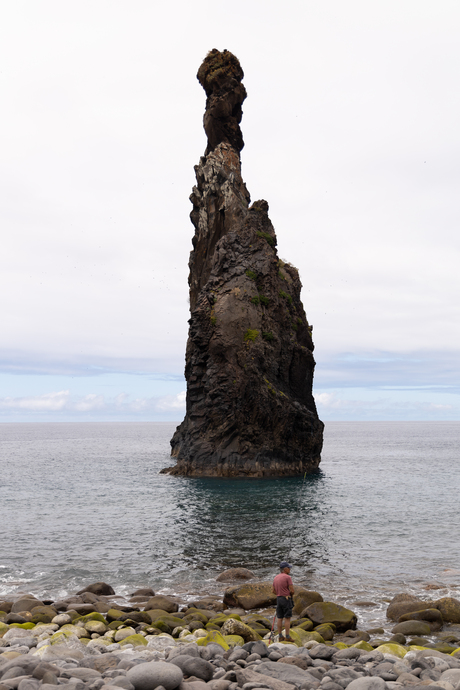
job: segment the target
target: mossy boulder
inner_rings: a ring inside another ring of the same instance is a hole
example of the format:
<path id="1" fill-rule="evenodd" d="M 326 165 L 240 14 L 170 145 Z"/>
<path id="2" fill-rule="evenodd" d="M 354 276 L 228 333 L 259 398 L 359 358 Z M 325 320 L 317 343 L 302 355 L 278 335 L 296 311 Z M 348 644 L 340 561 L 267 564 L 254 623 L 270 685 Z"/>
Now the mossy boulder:
<path id="1" fill-rule="evenodd" d="M 261 608 L 275 604 L 276 600 L 276 596 L 272 590 L 272 582 L 258 582 L 254 583 L 247 583 L 225 589 L 223 603 L 228 607 L 240 607 L 246 610 Z"/>
<path id="2" fill-rule="evenodd" d="M 332 641 L 333 638 L 336 631 L 336 626 L 332 623 L 324 623 L 315 627 L 314 631 L 318 633 L 322 636 L 325 641 Z"/>
<path id="3" fill-rule="evenodd" d="M 406 621 L 399 623 L 392 628 L 391 632 L 394 634 L 400 633 L 404 635 L 419 635 L 423 636 L 431 634 L 431 630 L 430 625 L 426 622 L 419 620 L 406 620 Z"/>
<path id="4" fill-rule="evenodd" d="M 374 650 L 374 646 L 373 648 L 369 643 L 364 640 L 360 640 L 360 641 L 352 645 L 351 646 L 358 649 L 370 652 Z"/>
<path id="5" fill-rule="evenodd" d="M 335 625 L 337 632 L 344 632 L 350 629 L 356 629 L 357 617 L 354 612 L 340 605 L 330 602 L 317 602 L 310 605 L 305 611 L 305 615 L 316 625 L 320 625 L 326 623 L 332 623 Z"/>
<path id="6" fill-rule="evenodd" d="M 241 636 L 244 640 L 246 642 L 261 640 L 262 636 L 260 635 L 249 626 L 241 621 L 229 617 L 226 622 L 222 625 L 221 630 L 221 635 L 237 635 Z"/>
<path id="7" fill-rule="evenodd" d="M 232 614 L 228 615 L 220 614 L 220 615 L 213 618 L 208 622 L 218 626 L 222 626 L 229 618 L 240 621 L 242 620 L 240 615 L 236 614 Z"/>
<path id="8" fill-rule="evenodd" d="M 119 628 L 124 627 L 125 623 L 122 621 L 117 620 L 113 620 L 108 626 L 110 630 L 116 630 Z"/>
<path id="9" fill-rule="evenodd" d="M 454 598 L 450 597 L 444 597 L 434 602 L 433 606 L 439 610 L 441 614 L 444 621 L 452 623 L 460 623 L 460 601 Z"/>
<path id="10" fill-rule="evenodd" d="M 63 632 L 65 633 L 74 635 L 79 638 L 87 637 L 91 636 L 84 626 L 76 626 L 72 624 L 66 624 L 60 628 L 59 632 Z"/>
<path id="11" fill-rule="evenodd" d="M 34 629 L 36 624 L 30 621 L 26 621 L 28 622 L 20 623 L 11 623 L 9 627 L 12 628 L 16 628 L 28 630 Z"/>
<path id="12" fill-rule="evenodd" d="M 136 647 L 141 645 L 146 647 L 148 643 L 146 639 L 143 635 L 135 633 L 126 637 L 119 641 L 120 647 L 127 644 L 131 644 Z"/>
<path id="13" fill-rule="evenodd" d="M 187 613 L 182 620 L 183 620 L 185 625 L 186 624 L 196 621 L 198 621 L 204 624 L 208 624 L 209 618 L 205 615 L 197 611 L 191 613 Z"/>
<path id="14" fill-rule="evenodd" d="M 303 630 L 308 631 L 312 631 L 314 627 L 314 625 L 312 621 L 308 619 L 302 619 L 302 622 L 296 623 L 298 622 L 295 623 L 296 627 L 301 627 Z"/>
<path id="15" fill-rule="evenodd" d="M 117 620 L 121 620 L 121 616 L 123 616 L 124 612 L 120 610 L 112 608 L 105 614 L 106 619 L 109 624 L 113 621 Z"/>
<path id="16" fill-rule="evenodd" d="M 130 627 L 124 627 L 126 628 L 121 628 L 116 631 L 114 637 L 115 642 L 121 643 L 121 641 L 130 636 L 132 636 L 136 634 L 136 632 L 134 628 Z"/>
<path id="17" fill-rule="evenodd" d="M 196 640 L 196 644 L 199 646 L 205 646 L 211 643 L 218 643 L 226 652 L 229 648 L 229 644 L 226 641 L 224 637 L 220 632 L 216 631 L 209 631 L 205 637 L 201 637 Z"/>
<path id="18" fill-rule="evenodd" d="M 408 650 L 403 646 L 398 644 L 392 643 L 387 643 L 375 648 L 380 652 L 385 655 L 386 654 L 390 654 L 397 657 L 402 658 L 404 657 Z"/>
<path id="19" fill-rule="evenodd" d="M 90 620 L 85 622 L 84 628 L 91 634 L 96 633 L 103 636 L 108 629 L 107 624 L 100 621 L 94 620 Z"/>
<path id="20" fill-rule="evenodd" d="M 244 617 L 243 621 L 249 625 L 257 625 L 270 631 L 272 626 L 272 621 L 265 617 L 257 614 L 250 614 Z"/>
<path id="21" fill-rule="evenodd" d="M 294 606 L 293 611 L 297 614 L 302 616 L 302 613 L 307 607 L 316 602 L 322 602 L 323 598 L 318 592 L 314 591 L 307 590 L 306 588 L 296 586 L 294 595 L 293 599 L 294 601 Z"/>
<path id="22" fill-rule="evenodd" d="M 411 620 L 424 621 L 428 623 L 432 631 L 436 631 L 441 629 L 443 625 L 443 618 L 441 612 L 436 608 L 429 608 L 418 611 L 404 614 L 400 617 L 398 622 L 401 623 Z"/>
<path id="23" fill-rule="evenodd" d="M 75 618 L 72 622 L 72 623 L 81 622 L 84 624 L 88 621 L 98 621 L 107 624 L 107 620 L 106 619 L 101 613 L 97 612 L 92 612 L 82 616 Z"/>
<path id="24" fill-rule="evenodd" d="M 304 634 L 302 638 L 304 640 L 303 645 L 307 642 L 314 641 L 318 643 L 324 644 L 325 642 L 324 638 L 318 633 L 313 631 L 304 631 L 303 630 Z"/>
<path id="25" fill-rule="evenodd" d="M 3 636 L 9 629 L 9 625 L 2 622 L 0 622 L 0 637 L 4 637 Z"/>
<path id="26" fill-rule="evenodd" d="M 232 648 L 238 646 L 242 647 L 244 643 L 245 643 L 243 638 L 241 636 L 237 635 L 227 635 L 223 636 L 225 641 L 231 649 Z"/>
<path id="27" fill-rule="evenodd" d="M 290 631 L 290 635 L 294 642 L 298 646 L 302 646 L 311 640 L 311 632 L 306 631 L 299 627 L 291 627 Z M 324 640 L 320 634 L 319 636 L 320 640 L 324 642 Z"/>

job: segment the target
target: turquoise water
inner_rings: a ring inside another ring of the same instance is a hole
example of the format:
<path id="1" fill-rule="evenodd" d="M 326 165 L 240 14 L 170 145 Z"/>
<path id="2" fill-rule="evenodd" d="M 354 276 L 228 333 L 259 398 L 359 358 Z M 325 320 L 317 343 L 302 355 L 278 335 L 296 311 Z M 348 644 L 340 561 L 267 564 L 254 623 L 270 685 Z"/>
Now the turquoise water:
<path id="1" fill-rule="evenodd" d="M 320 472 L 302 479 L 199 479 L 168 477 L 157 472 L 170 464 L 169 443 L 175 423 L 0 424 L 0 494 L 2 513 L 0 564 L 0 596 L 22 590 L 53 599 L 100 579 L 110 583 L 120 595 L 147 584 L 160 591 L 192 594 L 223 592 L 214 577 L 227 567 L 242 565 L 253 570 L 259 579 L 272 579 L 280 560 L 287 559 L 293 564 L 293 581 L 319 591 L 325 598 L 349 605 L 361 599 L 375 602 L 374 607 L 363 607 L 360 614 L 367 622 L 378 621 L 389 597 L 400 591 L 411 591 L 434 599 L 449 593 L 460 598 L 460 561 L 456 538 L 459 526 L 460 446 L 460 422 L 381 422 L 328 422 Z M 422 590 L 428 583 L 437 583 L 443 590 Z"/>

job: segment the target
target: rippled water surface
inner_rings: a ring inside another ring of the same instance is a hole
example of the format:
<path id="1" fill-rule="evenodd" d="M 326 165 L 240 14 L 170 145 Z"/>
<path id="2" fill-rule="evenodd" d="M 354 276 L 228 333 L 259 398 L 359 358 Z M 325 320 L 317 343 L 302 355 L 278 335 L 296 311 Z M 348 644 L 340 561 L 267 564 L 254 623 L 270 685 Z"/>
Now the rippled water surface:
<path id="1" fill-rule="evenodd" d="M 458 552 L 460 465 L 460 423 L 335 422 L 327 424 L 320 472 L 302 479 L 193 479 L 158 475 L 160 469 L 171 464 L 168 445 L 176 424 L 167 423 L 0 424 L 0 496 L 2 511 L 0 562 L 0 595 L 22 590 L 53 599 L 103 579 L 122 594 L 150 584 L 156 591 L 189 593 L 222 592 L 214 577 L 226 567 L 243 565 L 253 570 L 260 579 L 271 579 L 280 560 L 287 558 L 293 564 L 293 581 L 321 592 L 325 598 L 350 605 L 359 600 L 372 600 L 375 605 L 359 609 L 366 622 L 377 621 L 387 598 L 400 591 L 420 592 L 430 582 L 447 589 L 423 591 L 424 596 L 460 595 L 460 558 Z"/>

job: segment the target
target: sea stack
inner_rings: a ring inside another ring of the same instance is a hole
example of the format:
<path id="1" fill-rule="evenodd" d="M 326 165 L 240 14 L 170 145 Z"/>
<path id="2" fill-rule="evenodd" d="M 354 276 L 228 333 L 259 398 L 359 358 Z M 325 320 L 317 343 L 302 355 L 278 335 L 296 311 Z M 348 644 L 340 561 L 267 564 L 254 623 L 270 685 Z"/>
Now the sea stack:
<path id="1" fill-rule="evenodd" d="M 250 204 L 250 196 L 241 176 L 240 153 L 244 145 L 240 125 L 246 92 L 242 83 L 243 71 L 237 58 L 231 52 L 213 49 L 206 57 L 196 76 L 207 95 L 204 127 L 208 141 L 205 154 L 195 168 L 197 183 L 190 198 L 194 207 L 190 216 L 195 229 L 189 264 L 190 308 L 191 313 L 185 371 L 187 384 L 186 415 L 171 440 L 172 452 L 177 464 L 162 471 L 175 475 L 236 477 L 297 476 L 314 470 L 319 466 L 324 424 L 318 418 L 312 391 L 314 366 L 312 332 L 300 299 L 301 284 L 297 268 L 278 259 L 276 234 L 268 215 L 268 203 L 263 199 Z"/>

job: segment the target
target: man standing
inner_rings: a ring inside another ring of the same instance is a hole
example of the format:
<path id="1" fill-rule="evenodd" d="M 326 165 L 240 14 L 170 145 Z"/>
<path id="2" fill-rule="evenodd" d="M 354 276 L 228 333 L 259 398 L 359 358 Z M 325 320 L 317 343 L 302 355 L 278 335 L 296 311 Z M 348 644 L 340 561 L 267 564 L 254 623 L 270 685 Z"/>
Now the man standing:
<path id="1" fill-rule="evenodd" d="M 293 641 L 289 634 L 290 628 L 290 621 L 292 614 L 294 589 L 290 573 L 291 566 L 285 561 L 280 563 L 280 573 L 274 578 L 272 590 L 277 595 L 277 603 L 276 612 L 279 640 Z M 283 618 L 285 622 L 285 638 L 282 634 Z"/>

